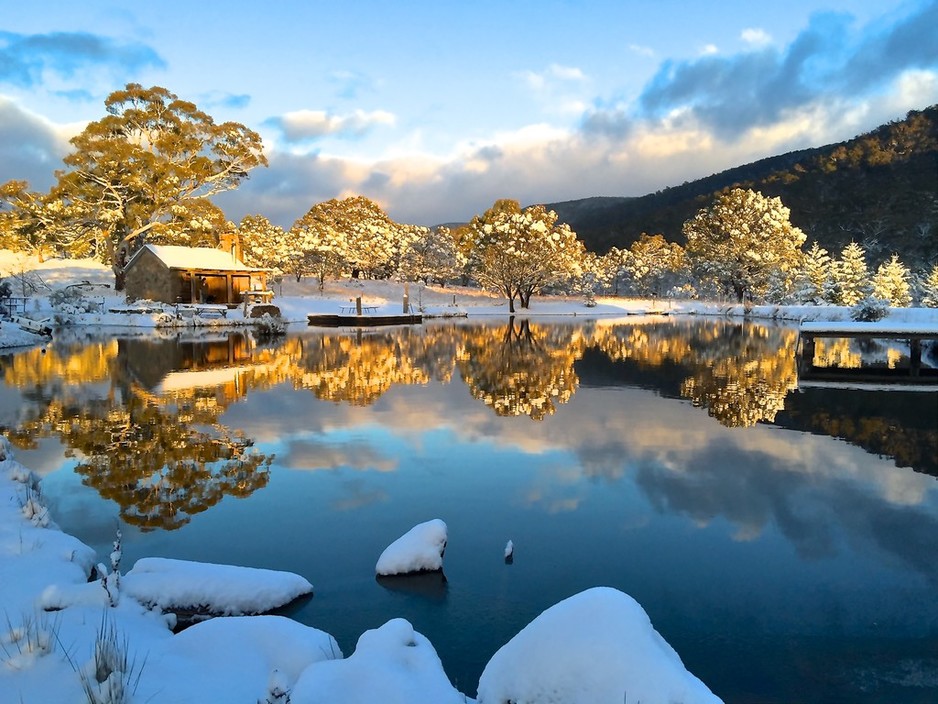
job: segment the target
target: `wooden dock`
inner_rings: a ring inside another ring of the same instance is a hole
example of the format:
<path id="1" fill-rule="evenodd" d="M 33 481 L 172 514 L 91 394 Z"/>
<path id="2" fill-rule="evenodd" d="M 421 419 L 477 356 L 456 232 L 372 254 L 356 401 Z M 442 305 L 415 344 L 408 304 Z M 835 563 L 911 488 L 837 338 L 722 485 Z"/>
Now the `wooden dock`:
<path id="1" fill-rule="evenodd" d="M 309 326 L 332 327 L 367 327 L 422 324 L 422 315 L 416 314 L 384 315 L 357 315 L 335 314 L 309 314 L 307 317 Z"/>
<path id="2" fill-rule="evenodd" d="M 938 328 L 902 323 L 831 323 L 804 323 L 800 326 L 799 333 L 797 364 L 799 380 L 807 382 L 923 385 L 934 386 L 938 391 L 938 368 L 922 365 L 922 341 L 931 340 L 938 342 Z M 909 344 L 909 358 L 907 364 L 895 368 L 874 364 L 865 365 L 855 368 L 814 365 L 817 338 L 863 340 L 902 340 Z"/>

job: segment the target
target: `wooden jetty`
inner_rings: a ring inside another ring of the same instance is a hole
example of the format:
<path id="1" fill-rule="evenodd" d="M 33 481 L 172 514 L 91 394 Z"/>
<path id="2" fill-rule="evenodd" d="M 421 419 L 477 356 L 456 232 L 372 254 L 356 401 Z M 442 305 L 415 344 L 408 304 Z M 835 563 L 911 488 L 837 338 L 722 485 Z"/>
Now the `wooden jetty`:
<path id="1" fill-rule="evenodd" d="M 813 322 L 801 324 L 799 334 L 797 363 L 799 382 L 854 383 L 910 384 L 932 386 L 938 391 L 938 368 L 923 365 L 922 358 L 923 341 L 932 340 L 938 344 L 938 328 L 905 323 L 857 323 Z M 863 340 L 902 340 L 909 344 L 909 363 L 893 368 L 883 365 L 869 364 L 854 368 L 814 365 L 817 338 Z"/>
<path id="2" fill-rule="evenodd" d="M 422 315 L 416 314 L 380 315 L 370 314 L 366 315 L 332 314 L 309 314 L 307 317 L 309 326 L 334 327 L 364 327 L 422 324 Z"/>

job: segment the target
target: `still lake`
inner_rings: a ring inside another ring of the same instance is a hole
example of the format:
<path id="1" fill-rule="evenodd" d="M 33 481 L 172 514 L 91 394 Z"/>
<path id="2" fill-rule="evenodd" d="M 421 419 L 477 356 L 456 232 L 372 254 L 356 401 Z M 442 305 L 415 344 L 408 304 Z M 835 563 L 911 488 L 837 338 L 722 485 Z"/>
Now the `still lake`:
<path id="1" fill-rule="evenodd" d="M 718 320 L 624 320 L 579 322 L 476 321 L 370 331 L 299 329 L 267 343 L 241 333 L 134 336 L 67 331 L 48 347 L 0 355 L 0 428 L 17 446 L 17 459 L 43 476 L 43 494 L 58 524 L 106 556 L 119 524 L 123 532 L 123 570 L 148 555 L 292 570 L 313 582 L 316 596 L 290 608 L 289 616 L 333 634 L 348 656 L 362 632 L 400 615 L 431 640 L 456 687 L 473 696 L 482 668 L 495 651 L 544 609 L 584 589 L 605 584 L 635 597 L 689 669 L 727 702 L 938 702 L 938 393 L 798 387 L 793 328 Z M 450 527 L 444 576 L 376 581 L 374 565 L 383 548 L 414 524 L 439 517 Z M 816 353 L 847 367 L 864 353 L 900 360 L 902 350 L 854 349 L 841 340 Z M 506 565 L 502 553 L 509 538 L 515 545 L 514 562 Z"/>

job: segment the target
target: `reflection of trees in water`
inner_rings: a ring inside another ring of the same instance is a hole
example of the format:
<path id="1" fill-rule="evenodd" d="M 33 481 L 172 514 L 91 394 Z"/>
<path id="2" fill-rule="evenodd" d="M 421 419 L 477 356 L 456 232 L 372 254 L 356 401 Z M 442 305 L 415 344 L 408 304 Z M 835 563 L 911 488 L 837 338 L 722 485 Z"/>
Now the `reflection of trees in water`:
<path id="1" fill-rule="evenodd" d="M 371 405 L 395 384 L 427 384 L 432 378 L 447 382 L 451 376 L 456 352 L 456 335 L 453 327 L 440 327 L 424 335 L 410 329 L 364 334 L 360 331 L 354 335 L 324 335 L 306 341 L 293 383 L 295 387 L 312 390 L 318 399 L 342 401 L 355 405 Z"/>
<path id="2" fill-rule="evenodd" d="M 584 341 L 578 328 L 565 326 L 543 326 L 531 325 L 528 320 L 517 321 L 513 316 L 505 327 L 481 327 L 467 333 L 458 361 L 463 378 L 473 396 L 492 408 L 500 416 L 526 415 L 537 421 L 555 412 L 557 404 L 565 403 L 572 397 L 578 382 L 573 365 L 575 360 L 582 356 Z"/>
<path id="3" fill-rule="evenodd" d="M 60 437 L 69 447 L 82 453 L 84 458 L 74 470 L 83 477 L 83 482 L 118 504 L 125 522 L 145 528 L 175 529 L 188 522 L 191 516 L 215 505 L 225 496 L 245 497 L 267 484 L 270 456 L 249 452 L 252 442 L 218 424 L 204 409 L 197 411 L 196 399 L 178 400 L 179 406 L 164 406 L 132 396 L 123 407 L 108 409 L 101 415 L 86 407 L 77 415 L 67 416 Z"/>
<path id="4" fill-rule="evenodd" d="M 206 510 L 227 495 L 246 496 L 267 483 L 270 457 L 250 451 L 252 442 L 217 422 L 224 409 L 247 391 L 236 380 L 209 387 L 180 385 L 171 392 L 149 391 L 134 380 L 128 370 L 128 351 L 139 353 L 133 364 L 159 372 L 161 361 L 178 348 L 175 342 L 131 347 L 113 342 L 70 349 L 31 350 L 4 362 L 4 379 L 28 387 L 26 392 L 33 403 L 28 417 L 7 433 L 21 445 L 42 437 L 56 437 L 68 448 L 66 453 L 81 457 L 76 469 L 85 483 L 118 504 L 124 521 L 145 528 L 176 528 L 187 522 L 192 514 Z"/>
<path id="5" fill-rule="evenodd" d="M 632 360 L 640 364 L 657 367 L 671 361 L 690 371 L 681 386 L 681 395 L 693 402 L 695 406 L 706 408 L 709 414 L 724 425 L 731 427 L 747 427 L 764 420 L 771 422 L 784 407 L 785 397 L 798 385 L 794 348 L 796 331 L 747 323 L 743 325 L 721 322 L 699 324 L 665 324 L 650 326 L 603 328 L 597 332 L 596 341 L 598 347 L 614 361 Z"/>
<path id="6" fill-rule="evenodd" d="M 729 427 L 749 427 L 760 421 L 774 421 L 776 414 L 784 409 L 784 401 L 789 392 L 797 388 L 797 372 L 795 354 L 796 331 L 748 324 L 740 327 L 725 328 L 727 334 L 710 342 L 713 348 L 722 352 L 721 358 L 712 359 L 697 367 L 682 384 L 681 393 L 696 405 L 706 407 L 710 415 Z"/>
<path id="7" fill-rule="evenodd" d="M 844 438 L 871 451 L 896 457 L 899 464 L 934 473 L 936 437 L 935 429 L 911 432 L 889 412 L 875 417 L 859 408 L 840 410 L 826 401 L 777 418 L 796 382 L 795 330 L 716 320 L 663 320 L 651 324 L 607 325 L 596 322 L 574 325 L 540 324 L 514 319 L 503 325 L 437 324 L 357 334 L 337 331 L 284 338 L 264 348 L 237 333 L 213 342 L 142 339 L 50 346 L 0 358 L 0 372 L 8 385 L 20 387 L 27 402 L 17 414 L 6 414 L 11 427 L 1 428 L 18 447 L 32 447 L 37 437 L 56 436 L 87 458 L 86 482 L 115 495 L 129 510 L 161 522 L 159 504 L 173 517 L 216 503 L 221 495 L 254 490 L 266 481 L 262 465 L 249 450 L 250 443 L 217 422 L 226 408 L 254 389 L 266 389 L 285 383 L 312 391 L 318 399 L 361 405 L 372 404 L 395 384 L 425 384 L 432 380 L 449 382 L 456 364 L 471 394 L 501 415 L 543 419 L 572 397 L 579 383 L 574 364 L 592 347 L 614 361 L 657 372 L 641 376 L 655 384 L 671 384 L 677 374 L 681 394 L 727 426 L 750 426 L 760 421 L 781 422 Z M 146 455 L 132 483 L 132 467 L 118 466 L 136 451 Z M 208 482 L 204 493 L 181 499 L 180 492 L 197 482 Z M 842 350 L 831 348 L 831 358 L 842 358 Z M 122 481 L 131 487 L 114 488 Z"/>

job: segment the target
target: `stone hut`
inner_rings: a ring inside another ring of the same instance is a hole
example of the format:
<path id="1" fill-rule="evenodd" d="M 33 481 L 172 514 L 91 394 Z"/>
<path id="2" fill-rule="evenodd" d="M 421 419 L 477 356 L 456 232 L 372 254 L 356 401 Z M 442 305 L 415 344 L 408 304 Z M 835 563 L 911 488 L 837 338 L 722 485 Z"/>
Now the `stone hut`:
<path id="1" fill-rule="evenodd" d="M 126 295 L 129 300 L 145 299 L 167 303 L 205 303 L 237 305 L 243 301 L 243 292 L 267 290 L 266 270 L 247 266 L 237 258 L 235 246 L 227 251 L 220 249 L 146 244 L 134 253 L 123 269 Z"/>

